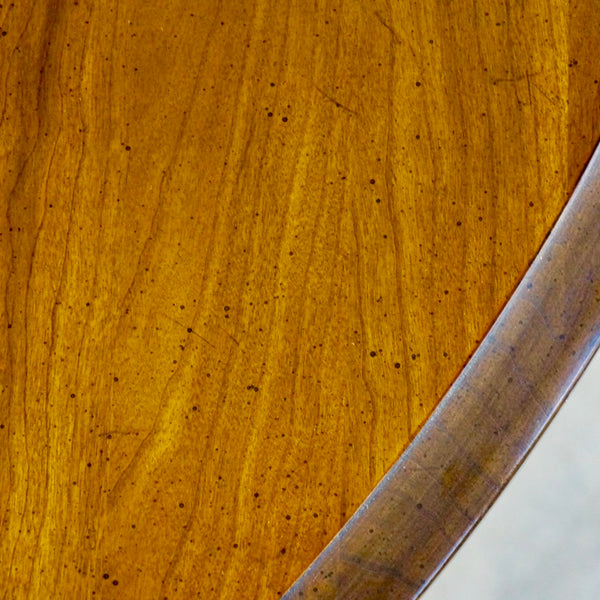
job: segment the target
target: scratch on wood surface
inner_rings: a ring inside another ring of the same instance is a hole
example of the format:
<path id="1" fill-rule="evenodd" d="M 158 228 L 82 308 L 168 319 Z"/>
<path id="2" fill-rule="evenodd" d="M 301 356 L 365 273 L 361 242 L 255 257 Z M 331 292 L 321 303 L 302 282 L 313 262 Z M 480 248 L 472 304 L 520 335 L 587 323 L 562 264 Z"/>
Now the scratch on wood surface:
<path id="1" fill-rule="evenodd" d="M 390 32 L 395 43 L 401 44 L 401 40 L 398 34 L 394 28 L 385 20 L 379 11 L 375 11 L 374 14 L 377 19 L 381 24 L 383 26 Z"/>
<path id="2" fill-rule="evenodd" d="M 329 101 L 336 105 L 335 106 L 344 110 L 354 115 L 358 112 L 352 109 L 340 102 L 330 95 L 326 93 L 323 89 L 315 85 L 315 88 Z"/>

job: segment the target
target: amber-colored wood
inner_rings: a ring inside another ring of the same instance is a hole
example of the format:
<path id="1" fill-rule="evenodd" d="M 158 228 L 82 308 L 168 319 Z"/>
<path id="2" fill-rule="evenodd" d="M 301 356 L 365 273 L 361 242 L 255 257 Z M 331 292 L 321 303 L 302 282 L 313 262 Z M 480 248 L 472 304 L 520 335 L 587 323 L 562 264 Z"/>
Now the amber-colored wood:
<path id="1" fill-rule="evenodd" d="M 399 1 L 170 1 L 36 2 L 3 3 L 0 9 L 0 287 L 3 291 L 0 336 L 0 595 L 4 598 L 270 598 L 282 594 L 339 529 L 406 446 L 468 358 L 521 277 L 566 200 L 598 134 L 597 81 L 598 15 L 591 0 L 569 7 L 567 3 Z"/>
<path id="2" fill-rule="evenodd" d="M 410 445 L 345 526 L 284 596 L 284 600 L 388 600 L 415 600 L 489 508 L 553 417 L 600 343 L 600 146 L 596 151 L 569 202 L 519 286 L 473 356 Z"/>

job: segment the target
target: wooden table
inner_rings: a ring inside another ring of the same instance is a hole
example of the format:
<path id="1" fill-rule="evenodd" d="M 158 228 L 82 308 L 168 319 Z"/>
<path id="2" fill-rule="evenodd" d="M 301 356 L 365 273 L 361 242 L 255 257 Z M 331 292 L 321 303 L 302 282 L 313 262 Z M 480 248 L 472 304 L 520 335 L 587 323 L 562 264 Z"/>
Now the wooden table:
<path id="1" fill-rule="evenodd" d="M 0 273 L 3 296 L 0 330 L 0 597 L 5 598 L 226 599 L 279 597 L 331 539 L 418 431 L 471 354 L 514 289 L 566 201 L 600 134 L 599 79 L 600 16 L 593 0 L 579 2 L 337 1 L 88 1 L 28 0 L 0 6 Z"/>

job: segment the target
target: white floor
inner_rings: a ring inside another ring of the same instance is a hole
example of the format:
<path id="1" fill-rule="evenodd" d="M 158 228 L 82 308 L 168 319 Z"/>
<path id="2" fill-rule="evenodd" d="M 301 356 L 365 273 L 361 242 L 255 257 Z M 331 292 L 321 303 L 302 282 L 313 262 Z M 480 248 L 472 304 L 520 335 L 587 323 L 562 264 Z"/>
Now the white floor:
<path id="1" fill-rule="evenodd" d="M 600 600 L 600 352 L 598 352 L 567 399 L 557 415 L 514 478 L 480 524 L 426 592 L 421 596 L 421 600 Z"/>

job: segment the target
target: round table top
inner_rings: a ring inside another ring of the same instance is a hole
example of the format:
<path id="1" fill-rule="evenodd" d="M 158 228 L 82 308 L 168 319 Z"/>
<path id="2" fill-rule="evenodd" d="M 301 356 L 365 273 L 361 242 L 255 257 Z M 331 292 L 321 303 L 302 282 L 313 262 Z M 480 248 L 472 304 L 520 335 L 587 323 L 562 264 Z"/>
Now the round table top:
<path id="1" fill-rule="evenodd" d="M 347 520 L 413 438 L 478 345 L 525 272 L 569 196 L 600 134 L 598 46 L 600 18 L 595 4 L 409 1 L 185 1 L 26 2 L 0 7 L 0 235 L 2 266 L 0 437 L 0 593 L 12 598 L 275 598 L 282 595 Z"/>

